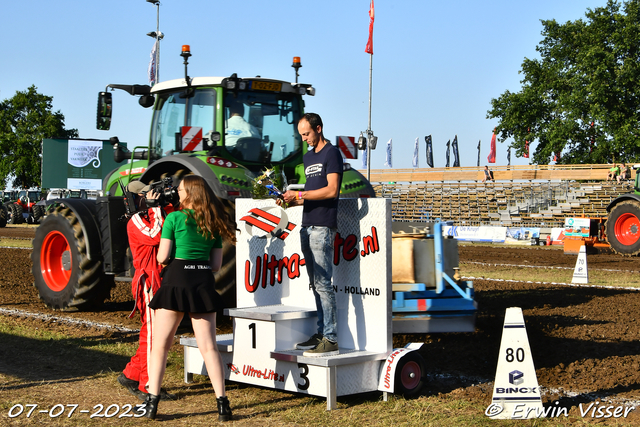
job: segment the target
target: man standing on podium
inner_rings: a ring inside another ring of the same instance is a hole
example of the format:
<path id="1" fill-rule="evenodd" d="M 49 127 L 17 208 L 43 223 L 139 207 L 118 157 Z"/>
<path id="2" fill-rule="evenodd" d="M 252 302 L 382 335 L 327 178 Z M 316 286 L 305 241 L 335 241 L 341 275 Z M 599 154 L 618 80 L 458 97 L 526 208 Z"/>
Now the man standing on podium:
<path id="1" fill-rule="evenodd" d="M 308 112 L 299 120 L 298 131 L 302 138 L 312 149 L 305 154 L 303 159 L 306 179 L 304 191 L 287 191 L 284 195 L 284 200 L 290 206 L 303 205 L 303 214 L 300 234 L 301 242 L 301 249 L 305 259 L 307 271 L 317 307 L 318 331 L 308 340 L 296 345 L 297 350 L 305 350 L 303 356 L 324 356 L 338 354 L 337 321 L 336 297 L 332 284 L 333 252 L 334 241 L 337 230 L 337 221 L 338 201 L 343 173 L 343 161 L 339 150 L 324 138 L 322 120 L 318 114 Z"/>

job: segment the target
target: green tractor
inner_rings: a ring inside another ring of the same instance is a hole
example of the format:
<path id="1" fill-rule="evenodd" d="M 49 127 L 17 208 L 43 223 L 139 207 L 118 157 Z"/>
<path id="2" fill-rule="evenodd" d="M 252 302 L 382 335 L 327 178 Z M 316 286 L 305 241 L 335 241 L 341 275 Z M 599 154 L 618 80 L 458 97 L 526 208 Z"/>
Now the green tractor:
<path id="1" fill-rule="evenodd" d="M 610 246 L 616 253 L 627 256 L 632 256 L 640 254 L 640 186 L 639 182 L 640 178 L 640 163 L 633 166 L 636 171 L 634 187 L 633 191 L 619 196 L 610 203 L 607 207 L 608 216 L 605 224 L 606 236 Z"/>
<path id="2" fill-rule="evenodd" d="M 193 174 L 203 177 L 217 196 L 233 211 L 235 199 L 252 197 L 253 178 L 268 168 L 276 168 L 284 173 L 289 184 L 305 184 L 302 158 L 307 148 L 297 131 L 297 124 L 304 111 L 303 95 L 315 95 L 315 90 L 310 84 L 301 84 L 297 83 L 261 78 L 240 78 L 234 74 L 228 77 L 188 77 L 189 46 L 182 46 L 186 78 L 161 82 L 151 87 L 144 85 L 110 85 L 106 88 L 125 90 L 132 95 L 140 95 L 139 102 L 143 107 L 154 107 L 148 145 L 125 149 L 116 138 L 111 138 L 116 162 L 132 160 L 110 173 L 103 181 L 103 195 L 95 200 L 71 198 L 55 200 L 36 232 L 32 254 L 34 283 L 44 303 L 53 309 L 84 310 L 100 304 L 109 297 L 115 278 L 131 276 L 132 270 L 126 235 L 126 223 L 120 220 L 126 210 L 120 182 L 125 185 L 133 178 L 148 183 L 162 182 L 171 176 L 172 186 L 177 186 L 184 175 Z M 345 163 L 341 197 L 376 197 L 372 186 L 360 173 Z M 224 248 L 224 266 L 216 275 L 217 289 L 232 302 L 235 289 L 235 247 L 229 245 Z M 99 93 L 97 128 L 107 131 L 110 127 L 112 112 L 112 97 L 109 91 Z"/>

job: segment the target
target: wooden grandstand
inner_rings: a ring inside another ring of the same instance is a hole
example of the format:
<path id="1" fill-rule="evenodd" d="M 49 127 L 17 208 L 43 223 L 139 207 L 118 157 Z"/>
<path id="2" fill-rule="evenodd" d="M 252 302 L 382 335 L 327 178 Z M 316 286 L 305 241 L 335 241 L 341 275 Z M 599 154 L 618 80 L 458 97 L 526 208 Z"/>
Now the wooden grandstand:
<path id="1" fill-rule="evenodd" d="M 460 168 L 371 170 L 371 181 L 378 196 L 392 199 L 392 214 L 395 221 L 432 221 L 436 219 L 451 221 L 456 225 L 492 225 L 538 227 L 562 227 L 566 217 L 606 217 L 608 204 L 619 195 L 633 190 L 634 170 L 631 180 L 619 183 L 605 180 L 610 165 L 533 165 L 529 166 L 492 167 L 495 181 L 482 183 L 483 168 Z"/>

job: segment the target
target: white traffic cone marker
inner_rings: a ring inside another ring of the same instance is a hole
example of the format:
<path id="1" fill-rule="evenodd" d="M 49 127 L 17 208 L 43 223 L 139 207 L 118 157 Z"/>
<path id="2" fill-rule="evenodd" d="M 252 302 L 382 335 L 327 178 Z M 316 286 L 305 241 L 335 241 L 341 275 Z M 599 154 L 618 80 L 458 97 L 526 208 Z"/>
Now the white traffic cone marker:
<path id="1" fill-rule="evenodd" d="M 538 383 L 521 308 L 517 307 L 511 307 L 506 310 L 493 394 L 492 402 L 485 412 L 487 416 L 497 419 L 516 419 L 539 418 L 545 415 Z"/>
<path id="2" fill-rule="evenodd" d="M 588 272 L 586 250 L 586 246 L 582 245 L 580 248 L 572 279 L 572 283 L 581 284 L 588 284 Z"/>

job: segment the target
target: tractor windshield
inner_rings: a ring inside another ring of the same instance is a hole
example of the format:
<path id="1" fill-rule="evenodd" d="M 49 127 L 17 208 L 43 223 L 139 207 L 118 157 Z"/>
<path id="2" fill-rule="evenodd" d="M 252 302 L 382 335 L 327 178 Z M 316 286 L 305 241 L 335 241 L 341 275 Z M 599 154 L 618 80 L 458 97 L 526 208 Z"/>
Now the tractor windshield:
<path id="1" fill-rule="evenodd" d="M 176 147 L 176 134 L 181 132 L 181 126 L 201 127 L 203 137 L 210 146 L 215 145 L 210 141 L 211 133 L 215 130 L 216 93 L 214 88 L 198 89 L 192 89 L 188 96 L 186 90 L 177 90 L 173 92 L 165 92 L 158 95 L 151 131 L 151 141 L 157 156 L 161 157 L 173 154 Z"/>
<path id="2" fill-rule="evenodd" d="M 300 117 L 299 98 L 291 93 L 247 91 L 230 91 L 225 94 L 224 122 L 224 145 L 230 154 L 241 162 L 276 163 L 286 162 L 291 156 L 299 153 L 301 146 L 301 139 L 297 131 L 297 123 Z"/>

